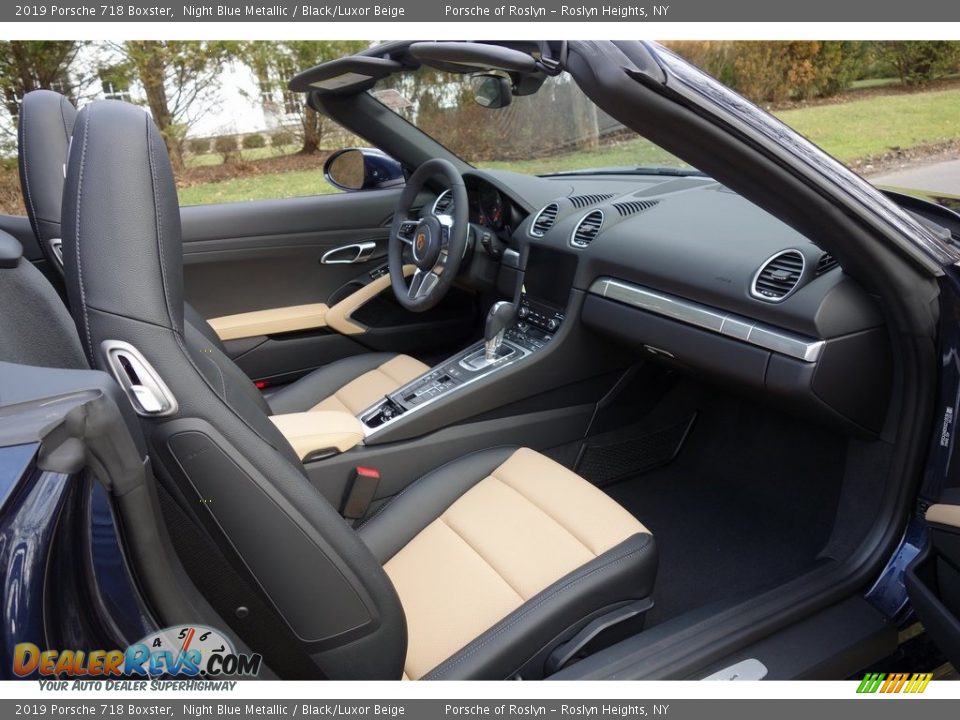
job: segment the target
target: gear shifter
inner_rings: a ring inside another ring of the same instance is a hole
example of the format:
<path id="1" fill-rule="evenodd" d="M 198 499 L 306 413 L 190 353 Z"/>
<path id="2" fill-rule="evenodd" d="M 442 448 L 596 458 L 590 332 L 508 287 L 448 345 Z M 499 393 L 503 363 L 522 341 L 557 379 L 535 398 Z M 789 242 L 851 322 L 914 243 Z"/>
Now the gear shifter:
<path id="1" fill-rule="evenodd" d="M 492 306 L 487 316 L 485 331 L 485 359 L 489 364 L 498 359 L 498 355 L 506 329 L 512 325 L 517 313 L 517 305 L 507 301 L 499 301 Z"/>

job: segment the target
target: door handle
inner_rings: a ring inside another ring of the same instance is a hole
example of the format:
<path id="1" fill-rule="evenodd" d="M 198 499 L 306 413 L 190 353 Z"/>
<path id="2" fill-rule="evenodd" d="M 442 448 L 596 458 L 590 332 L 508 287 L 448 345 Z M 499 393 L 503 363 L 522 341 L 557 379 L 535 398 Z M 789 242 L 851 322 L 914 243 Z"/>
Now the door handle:
<path id="1" fill-rule="evenodd" d="M 376 250 L 377 244 L 371 240 L 366 242 L 355 243 L 338 247 L 330 250 L 323 254 L 321 258 L 321 264 L 352 264 L 365 262 L 370 259 Z"/>

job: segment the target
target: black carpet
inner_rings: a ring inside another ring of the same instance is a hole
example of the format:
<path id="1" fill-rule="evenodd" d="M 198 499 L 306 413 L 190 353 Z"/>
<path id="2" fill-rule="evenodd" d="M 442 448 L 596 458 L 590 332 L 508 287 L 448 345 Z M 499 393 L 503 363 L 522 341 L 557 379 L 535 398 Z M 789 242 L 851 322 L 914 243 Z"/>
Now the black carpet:
<path id="1" fill-rule="evenodd" d="M 812 567 L 829 536 L 838 501 L 846 446 L 842 437 L 755 404 L 711 395 L 698 402 L 698 416 L 678 457 L 668 465 L 604 488 L 653 532 L 661 559 L 654 593 L 655 607 L 647 617 L 648 626 L 709 603 L 742 597 L 777 585 Z"/>

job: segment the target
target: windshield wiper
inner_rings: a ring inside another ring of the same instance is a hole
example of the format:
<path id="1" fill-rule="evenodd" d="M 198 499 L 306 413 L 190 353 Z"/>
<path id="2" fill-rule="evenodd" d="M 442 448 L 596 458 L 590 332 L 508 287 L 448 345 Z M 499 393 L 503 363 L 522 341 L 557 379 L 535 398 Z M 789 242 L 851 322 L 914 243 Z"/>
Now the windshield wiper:
<path id="1" fill-rule="evenodd" d="M 664 166 L 631 166 L 627 167 L 603 168 L 565 171 L 543 174 L 542 177 L 565 176 L 604 175 L 646 175 L 680 177 L 708 177 L 705 173 L 695 169 Z"/>

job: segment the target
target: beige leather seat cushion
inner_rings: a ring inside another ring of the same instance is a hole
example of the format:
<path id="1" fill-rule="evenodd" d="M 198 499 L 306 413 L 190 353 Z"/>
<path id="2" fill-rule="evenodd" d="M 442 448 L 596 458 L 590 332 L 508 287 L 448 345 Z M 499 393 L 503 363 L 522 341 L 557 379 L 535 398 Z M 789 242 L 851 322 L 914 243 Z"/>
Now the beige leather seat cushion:
<path id="1" fill-rule="evenodd" d="M 310 411 L 340 411 L 356 415 L 365 410 L 388 394 L 396 390 L 429 370 L 427 365 L 407 355 L 398 355 L 376 368 L 359 376 L 313 407 Z"/>
<path id="2" fill-rule="evenodd" d="M 605 494 L 574 473 L 533 450 L 521 449 L 468 491 L 386 563 L 385 568 L 398 593 L 406 615 L 408 630 L 408 649 L 403 676 L 416 680 L 552 583 L 635 534 L 648 532 L 644 526 Z"/>

